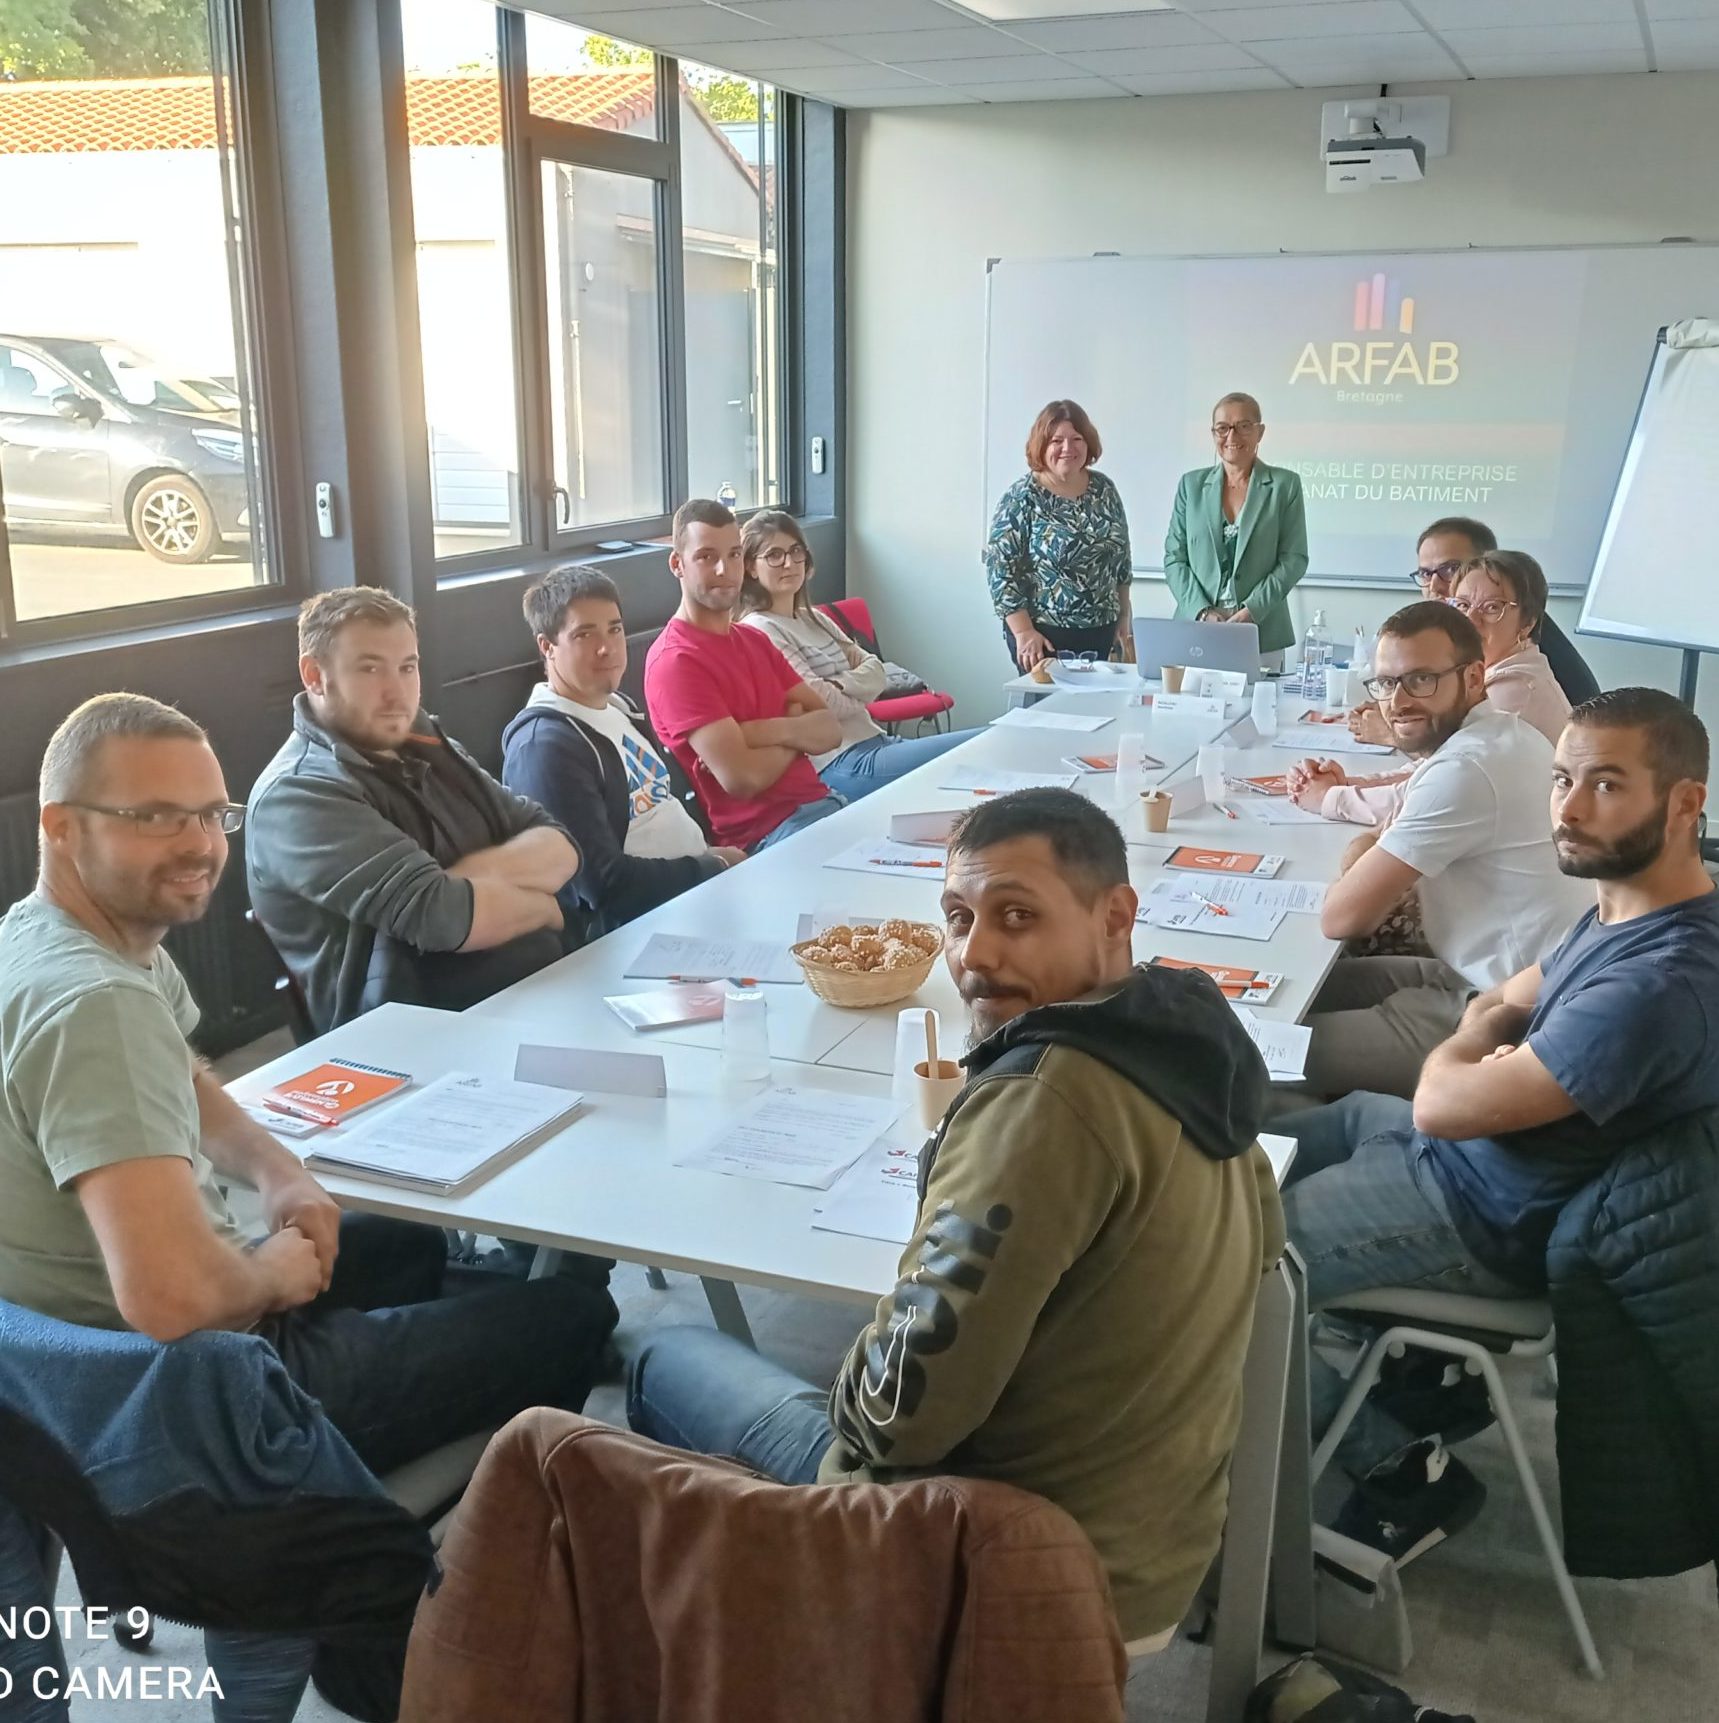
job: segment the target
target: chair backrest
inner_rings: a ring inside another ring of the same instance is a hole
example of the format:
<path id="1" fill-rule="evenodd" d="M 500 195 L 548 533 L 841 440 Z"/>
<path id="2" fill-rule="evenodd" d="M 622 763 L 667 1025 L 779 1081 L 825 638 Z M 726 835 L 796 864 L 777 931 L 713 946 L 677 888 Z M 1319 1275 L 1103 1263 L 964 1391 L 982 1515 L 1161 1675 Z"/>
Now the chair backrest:
<path id="1" fill-rule="evenodd" d="M 868 603 L 863 597 L 852 596 L 823 603 L 819 608 L 836 620 L 846 633 L 865 649 L 878 657 L 882 656 L 875 627 Z"/>
<path id="2" fill-rule="evenodd" d="M 253 931 L 267 953 L 275 972 L 272 990 L 284 1005 L 288 1027 L 296 1045 L 302 1045 L 315 1038 L 316 1028 L 303 990 L 281 956 L 253 909 L 244 910 L 243 921 Z"/>
<path id="3" fill-rule="evenodd" d="M 1120 1723 L 1127 1666 L 1103 1568 L 1083 1532 L 1060 1508 L 1008 1485 L 944 1477 L 897 1485 L 780 1486 L 728 1461 L 690 1455 L 567 1413 L 537 1408 L 504 1427 L 487 1453 L 441 1548 L 442 1584 L 420 1606 L 409 1651 L 401 1714 L 417 1723 L 462 1723 L 499 1690 L 510 1693 L 509 1723 L 662 1716 L 684 1723 L 866 1722 L 913 1716 L 945 1723 Z"/>

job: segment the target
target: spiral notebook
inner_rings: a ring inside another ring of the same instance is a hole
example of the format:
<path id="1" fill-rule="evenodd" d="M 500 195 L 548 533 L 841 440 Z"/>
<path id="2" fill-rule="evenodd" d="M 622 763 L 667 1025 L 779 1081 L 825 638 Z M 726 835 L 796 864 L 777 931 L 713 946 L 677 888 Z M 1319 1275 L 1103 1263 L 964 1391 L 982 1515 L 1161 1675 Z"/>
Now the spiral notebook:
<path id="1" fill-rule="evenodd" d="M 327 1061 L 298 1076 L 279 1082 L 259 1097 L 259 1104 L 270 1111 L 322 1126 L 335 1126 L 411 1084 L 411 1074 L 349 1060 Z"/>

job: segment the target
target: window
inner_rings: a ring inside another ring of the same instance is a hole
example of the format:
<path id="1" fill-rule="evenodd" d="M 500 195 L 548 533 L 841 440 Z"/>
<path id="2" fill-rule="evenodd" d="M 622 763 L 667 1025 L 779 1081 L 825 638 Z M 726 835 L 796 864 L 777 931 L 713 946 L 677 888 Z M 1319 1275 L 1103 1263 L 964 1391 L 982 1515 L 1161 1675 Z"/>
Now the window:
<path id="1" fill-rule="evenodd" d="M 778 285 L 777 93 L 768 85 L 683 61 L 683 96 L 680 134 L 689 494 L 714 496 L 742 509 L 779 504 L 782 494 L 779 466 L 780 308 Z"/>
<path id="2" fill-rule="evenodd" d="M 519 545 L 524 533 L 508 186 L 504 157 L 497 8 L 486 0 L 402 0 L 402 22 L 423 377 L 434 545 L 439 560 Z"/>
<path id="3" fill-rule="evenodd" d="M 241 242 L 229 76 L 212 40 L 206 0 L 169 0 L 150 8 L 103 8 L 101 30 L 78 28 L 72 8 L 29 1 L 9 9 L 0 83 L 0 498 L 4 507 L 7 553 L 0 557 L 0 627 L 39 625 L 80 613 L 175 603 L 267 584 L 258 506 L 256 444 L 237 251 Z"/>
<path id="4" fill-rule="evenodd" d="M 563 21 L 474 0 L 402 0 L 425 403 L 436 558 L 454 576 L 581 549 L 602 538 L 656 538 L 686 495 L 716 495 L 742 510 L 784 503 L 779 141 L 783 102 L 773 87 Z"/>
<path id="5" fill-rule="evenodd" d="M 665 409 L 660 358 L 659 257 L 653 181 L 547 160 L 542 168 L 546 324 L 549 341 L 549 401 L 557 532 L 658 516 L 667 511 L 664 484 Z"/>

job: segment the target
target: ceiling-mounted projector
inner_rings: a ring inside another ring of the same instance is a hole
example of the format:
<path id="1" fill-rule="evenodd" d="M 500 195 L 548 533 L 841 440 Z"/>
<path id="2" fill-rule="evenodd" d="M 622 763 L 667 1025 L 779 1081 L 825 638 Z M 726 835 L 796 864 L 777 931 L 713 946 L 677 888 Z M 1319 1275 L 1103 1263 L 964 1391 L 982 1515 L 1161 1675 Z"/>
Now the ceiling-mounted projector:
<path id="1" fill-rule="evenodd" d="M 1329 192 L 1363 191 L 1377 185 L 1401 184 L 1423 180 L 1428 156 L 1445 154 L 1448 138 L 1448 97 L 1399 101 L 1377 99 L 1325 104 L 1322 113 L 1322 157 L 1326 172 L 1326 187 Z"/>

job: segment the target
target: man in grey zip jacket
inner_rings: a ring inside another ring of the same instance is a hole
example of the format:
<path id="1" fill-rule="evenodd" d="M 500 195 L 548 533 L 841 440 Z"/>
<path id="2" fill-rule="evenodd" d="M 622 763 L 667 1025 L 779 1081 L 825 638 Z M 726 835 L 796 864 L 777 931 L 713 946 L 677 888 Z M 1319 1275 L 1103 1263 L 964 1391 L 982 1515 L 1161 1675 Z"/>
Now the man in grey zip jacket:
<path id="1" fill-rule="evenodd" d="M 389 1000 L 462 1010 L 561 956 L 562 913 L 555 897 L 579 866 L 574 844 L 541 807 L 499 785 L 420 708 L 417 637 L 411 608 L 379 589 L 352 587 L 308 600 L 299 621 L 303 691 L 295 698 L 292 734 L 254 786 L 249 803 L 246 865 L 252 908 L 304 993 L 314 1025 L 321 1033 Z"/>

